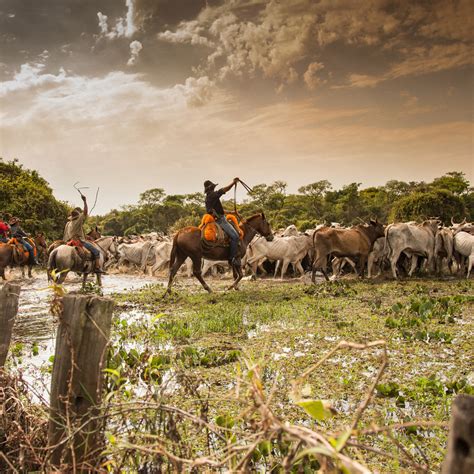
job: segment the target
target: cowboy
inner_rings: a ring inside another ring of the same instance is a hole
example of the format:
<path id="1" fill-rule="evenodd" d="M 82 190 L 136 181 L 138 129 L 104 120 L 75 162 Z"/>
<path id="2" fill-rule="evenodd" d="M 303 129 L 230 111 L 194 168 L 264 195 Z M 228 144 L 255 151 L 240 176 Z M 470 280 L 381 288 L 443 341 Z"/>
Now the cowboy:
<path id="1" fill-rule="evenodd" d="M 7 225 L 8 220 L 12 217 L 8 214 L 4 214 L 6 215 L 4 217 L 5 221 L 0 220 L 0 243 L 7 243 L 8 241 L 8 235 L 10 231 L 10 228 L 8 224 Z"/>
<path id="2" fill-rule="evenodd" d="M 88 216 L 88 207 L 86 197 L 82 195 L 81 197 L 84 204 L 84 209 L 77 207 L 71 211 L 68 221 L 65 226 L 63 239 L 66 243 L 72 240 L 79 240 L 86 249 L 90 251 L 94 259 L 94 272 L 104 274 L 105 272 L 101 269 L 100 262 L 100 252 L 92 243 L 86 240 L 83 226 Z"/>
<path id="3" fill-rule="evenodd" d="M 12 217 L 9 222 L 11 237 L 16 239 L 20 243 L 21 243 L 25 250 L 27 250 L 29 254 L 29 265 L 40 265 L 36 259 L 34 249 L 32 245 L 25 239 L 29 235 L 20 227 L 20 219 L 17 217 Z"/>
<path id="4" fill-rule="evenodd" d="M 214 217 L 217 223 L 227 235 L 230 240 L 230 246 L 229 263 L 233 266 L 237 266 L 241 265 L 240 259 L 238 255 L 239 238 L 239 233 L 234 227 L 226 218 L 225 213 L 220 198 L 237 184 L 240 178 L 234 178 L 231 184 L 215 191 L 217 184 L 214 184 L 211 180 L 206 180 L 204 184 L 206 212 Z"/>

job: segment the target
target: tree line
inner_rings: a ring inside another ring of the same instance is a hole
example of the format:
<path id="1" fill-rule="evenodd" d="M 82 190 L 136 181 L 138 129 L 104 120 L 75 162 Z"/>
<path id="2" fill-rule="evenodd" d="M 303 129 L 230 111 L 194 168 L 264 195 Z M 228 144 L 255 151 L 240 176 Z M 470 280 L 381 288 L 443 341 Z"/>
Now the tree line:
<path id="1" fill-rule="evenodd" d="M 451 220 L 474 219 L 474 189 L 463 172 L 452 171 L 430 182 L 389 180 L 385 185 L 362 188 L 360 183 L 354 182 L 335 190 L 328 180 L 320 180 L 300 187 L 297 193 L 289 193 L 285 181 L 276 181 L 270 184 L 257 184 L 236 207 L 243 216 L 249 216 L 263 209 L 274 228 L 285 227 L 290 224 L 294 224 L 303 231 L 322 223 L 338 222 L 348 226 L 374 217 L 383 222 L 422 220 L 431 217 L 439 217 L 447 226 Z M 114 209 L 104 215 L 91 217 L 88 221 L 89 226 L 98 225 L 104 234 L 115 235 L 139 234 L 154 231 L 166 233 L 174 231 L 186 225 L 198 225 L 204 212 L 204 194 L 199 192 L 187 194 L 167 194 L 163 188 L 152 188 L 141 193 L 137 204 Z M 24 226 L 29 232 L 43 231 L 51 238 L 59 237 L 62 233 L 71 205 L 55 198 L 49 185 L 36 171 L 25 169 L 17 160 L 6 162 L 0 159 L 0 210 L 22 218 Z M 231 200 L 224 200 L 224 207 L 231 211 L 235 208 Z"/>

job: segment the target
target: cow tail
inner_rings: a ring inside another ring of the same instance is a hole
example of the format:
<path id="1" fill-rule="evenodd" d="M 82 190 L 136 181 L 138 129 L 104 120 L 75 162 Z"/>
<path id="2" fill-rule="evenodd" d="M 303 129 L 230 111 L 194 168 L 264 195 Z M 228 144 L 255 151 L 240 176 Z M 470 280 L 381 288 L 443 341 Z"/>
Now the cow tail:
<path id="1" fill-rule="evenodd" d="M 390 224 L 385 230 L 385 236 L 384 249 L 383 254 L 387 256 L 388 259 L 390 259 L 392 253 L 392 249 L 390 245 L 389 238 L 389 232 L 391 228 Z M 388 253 L 387 251 L 388 249 Z"/>

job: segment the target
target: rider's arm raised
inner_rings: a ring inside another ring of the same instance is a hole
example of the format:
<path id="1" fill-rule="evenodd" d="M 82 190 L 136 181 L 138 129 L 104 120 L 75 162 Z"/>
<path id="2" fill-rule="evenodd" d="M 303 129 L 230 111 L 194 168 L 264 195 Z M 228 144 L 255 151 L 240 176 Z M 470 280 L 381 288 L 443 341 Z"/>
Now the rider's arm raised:
<path id="1" fill-rule="evenodd" d="M 81 196 L 84 203 L 84 206 L 83 213 L 86 218 L 88 215 L 88 208 L 86 196 Z"/>
<path id="2" fill-rule="evenodd" d="M 222 188 L 220 189 L 225 193 L 227 193 L 239 180 L 240 179 L 236 177 L 229 185 Z"/>

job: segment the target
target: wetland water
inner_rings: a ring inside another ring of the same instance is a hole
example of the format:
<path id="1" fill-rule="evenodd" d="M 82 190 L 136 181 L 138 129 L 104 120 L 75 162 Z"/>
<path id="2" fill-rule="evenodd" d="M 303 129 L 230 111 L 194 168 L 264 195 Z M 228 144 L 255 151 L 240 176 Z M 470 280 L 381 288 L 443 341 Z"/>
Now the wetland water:
<path id="1" fill-rule="evenodd" d="M 49 395 L 49 386 L 50 378 L 48 368 L 51 364 L 50 357 L 54 355 L 57 324 L 57 320 L 50 312 L 49 307 L 52 291 L 48 286 L 48 282 L 45 273 L 36 272 L 33 279 L 20 279 L 21 289 L 18 314 L 15 321 L 10 349 L 15 356 L 13 359 L 15 370 L 21 371 L 25 380 L 36 388 L 38 397 Z M 125 292 L 141 288 L 147 285 L 159 283 L 158 279 L 133 275 L 117 274 L 111 274 L 103 277 L 103 292 L 105 296 L 115 293 Z M 81 285 L 80 278 L 68 277 L 65 284 L 67 291 L 79 290 Z M 9 275 L 9 281 L 18 275 L 14 273 Z"/>

